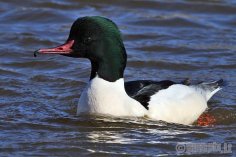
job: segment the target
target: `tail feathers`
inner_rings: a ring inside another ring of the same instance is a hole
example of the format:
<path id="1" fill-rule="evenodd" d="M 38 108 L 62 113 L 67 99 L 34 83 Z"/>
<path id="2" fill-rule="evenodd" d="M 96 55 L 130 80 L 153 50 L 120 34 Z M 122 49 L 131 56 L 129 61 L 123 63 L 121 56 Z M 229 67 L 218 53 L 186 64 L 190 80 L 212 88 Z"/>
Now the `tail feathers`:
<path id="1" fill-rule="evenodd" d="M 207 82 L 209 83 L 203 82 L 198 85 L 202 85 L 206 86 L 206 88 L 212 89 L 216 89 L 222 86 L 223 86 L 224 81 L 222 80 L 224 79 L 220 79 L 220 80 L 212 82 Z"/>
<path id="2" fill-rule="evenodd" d="M 193 85 L 197 91 L 198 91 L 204 96 L 205 96 L 207 101 L 217 92 L 223 88 L 220 87 L 222 87 L 224 83 L 223 79 L 220 79 L 220 80 L 212 82 L 203 82 L 196 85 Z"/>

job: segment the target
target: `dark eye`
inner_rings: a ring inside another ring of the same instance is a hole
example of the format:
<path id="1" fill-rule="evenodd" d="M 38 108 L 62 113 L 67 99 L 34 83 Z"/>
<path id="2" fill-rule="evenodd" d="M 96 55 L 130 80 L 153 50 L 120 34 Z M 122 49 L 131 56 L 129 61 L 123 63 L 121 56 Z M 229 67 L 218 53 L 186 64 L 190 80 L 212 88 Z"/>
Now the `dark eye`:
<path id="1" fill-rule="evenodd" d="M 92 42 L 92 38 L 90 37 L 88 37 L 84 39 L 84 44 L 90 44 Z"/>

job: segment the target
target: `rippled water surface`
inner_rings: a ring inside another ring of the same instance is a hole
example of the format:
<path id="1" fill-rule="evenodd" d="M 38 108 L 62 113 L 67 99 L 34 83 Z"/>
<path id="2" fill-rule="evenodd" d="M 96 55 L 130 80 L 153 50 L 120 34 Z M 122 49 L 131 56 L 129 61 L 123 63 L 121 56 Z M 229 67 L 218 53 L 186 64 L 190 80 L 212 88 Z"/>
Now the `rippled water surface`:
<path id="1" fill-rule="evenodd" d="M 176 143 L 205 143 L 212 142 L 233 144 L 232 152 L 228 155 L 235 155 L 236 133 L 236 42 L 236 3 L 232 0 L 178 0 L 174 1 L 168 0 L 121 0 L 117 1 L 103 0 L 50 0 L 26 1 L 12 0 L 8 1 L 0 1 L 0 113 L 0 156 L 76 156 L 87 155 L 100 156 L 109 155 L 113 156 L 128 155 L 142 156 L 163 155 L 176 155 Z M 213 97 L 209 103 L 209 112 L 216 117 L 218 123 L 214 126 L 202 127 L 194 125 L 188 126 L 169 124 L 149 120 L 145 118 L 133 118 L 129 119 L 93 116 L 76 116 L 76 107 L 80 95 L 88 80 L 90 72 L 90 63 L 86 60 L 53 55 L 33 57 L 33 51 L 42 47 L 51 47 L 63 43 L 67 38 L 71 24 L 76 18 L 89 15 L 96 15 L 105 16 L 112 19 L 121 29 L 128 54 L 128 63 L 125 73 L 126 80 L 144 79 L 157 80 L 167 79 L 176 80 L 187 78 L 194 80 L 214 80 L 222 78 L 227 81 L 227 86 Z"/>

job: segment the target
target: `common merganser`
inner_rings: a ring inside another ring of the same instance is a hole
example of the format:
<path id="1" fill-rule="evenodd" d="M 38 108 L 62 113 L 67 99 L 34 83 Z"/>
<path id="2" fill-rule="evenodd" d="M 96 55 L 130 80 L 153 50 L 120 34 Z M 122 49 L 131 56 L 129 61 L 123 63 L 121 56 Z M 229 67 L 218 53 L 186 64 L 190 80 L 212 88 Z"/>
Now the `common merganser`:
<path id="1" fill-rule="evenodd" d="M 89 82 L 87 86 L 83 91 L 80 97 L 77 109 L 77 114 L 102 114 L 116 116 L 126 116 L 141 117 L 145 116 L 155 120 L 160 120 L 168 122 L 189 125 L 196 121 L 199 117 L 207 108 L 207 102 L 215 93 L 221 89 L 220 85 L 223 80 L 208 83 L 190 84 L 186 81 L 178 83 L 168 80 L 156 82 L 157 81 L 141 80 L 128 82 L 124 82 L 123 74 L 126 66 L 127 58 L 126 50 L 124 46 L 120 31 L 115 23 L 109 19 L 97 16 L 93 16 L 87 17 L 78 18 L 72 25 L 69 36 L 65 44 L 53 48 L 45 49 L 40 49 L 35 51 L 34 55 L 38 54 L 60 54 L 64 56 L 79 58 L 86 58 L 90 60 L 92 68 Z"/>

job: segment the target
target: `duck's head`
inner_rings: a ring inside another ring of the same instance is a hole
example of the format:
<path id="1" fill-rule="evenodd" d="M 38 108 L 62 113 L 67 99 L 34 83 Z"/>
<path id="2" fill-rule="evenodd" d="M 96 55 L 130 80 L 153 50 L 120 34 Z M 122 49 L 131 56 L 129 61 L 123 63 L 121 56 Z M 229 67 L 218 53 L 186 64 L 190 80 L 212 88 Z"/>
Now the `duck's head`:
<path id="1" fill-rule="evenodd" d="M 126 65 L 126 58 L 127 60 L 126 52 L 119 30 L 115 23 L 108 19 L 103 17 L 93 16 L 91 17 L 85 17 L 77 19 L 73 24 L 71 28 L 69 36 L 65 44 L 58 46 L 54 48 L 42 49 L 35 51 L 35 57 L 37 53 L 38 54 L 59 54 L 70 57 L 81 58 L 87 58 L 91 61 L 92 69 L 90 79 L 92 79 L 97 75 L 99 77 L 111 82 L 113 82 L 123 77 L 124 70 Z"/>

